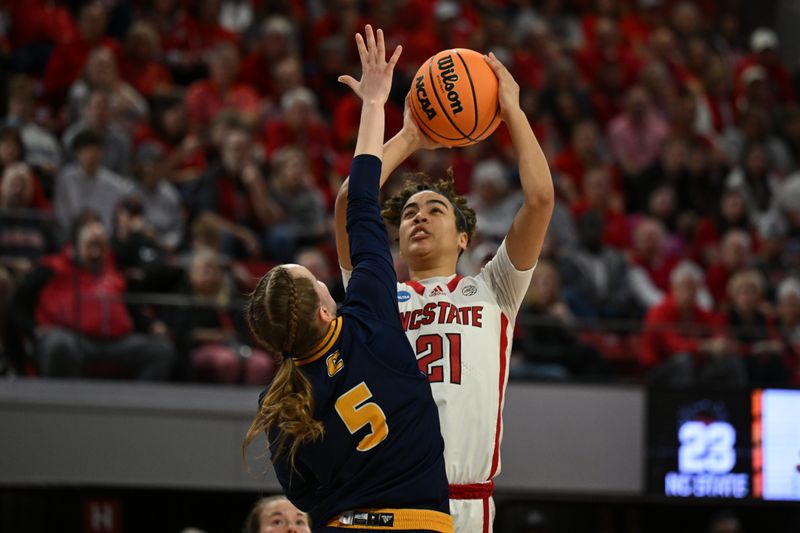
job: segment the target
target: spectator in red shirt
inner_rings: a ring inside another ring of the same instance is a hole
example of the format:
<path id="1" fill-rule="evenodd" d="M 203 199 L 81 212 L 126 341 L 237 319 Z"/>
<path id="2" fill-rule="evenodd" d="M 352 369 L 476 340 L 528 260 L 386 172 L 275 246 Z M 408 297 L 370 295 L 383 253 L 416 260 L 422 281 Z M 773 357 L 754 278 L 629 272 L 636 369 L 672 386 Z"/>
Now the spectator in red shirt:
<path id="1" fill-rule="evenodd" d="M 794 357 L 789 366 L 793 369 L 791 381 L 795 386 L 800 382 L 800 338 L 800 282 L 794 278 L 786 278 L 777 288 L 777 323 L 785 349 Z"/>
<path id="2" fill-rule="evenodd" d="M 227 130 L 222 140 L 220 161 L 208 169 L 200 178 L 195 191 L 187 200 L 191 218 L 201 217 L 219 231 L 223 231 L 233 238 L 233 242 L 229 242 L 225 251 L 231 255 L 255 257 L 260 255 L 261 247 L 259 233 L 273 224 L 277 218 L 276 207 L 267 189 L 266 181 L 257 163 L 253 158 L 253 140 L 248 130 L 240 125 Z"/>
<path id="3" fill-rule="evenodd" d="M 239 52 L 233 44 L 221 44 L 214 48 L 209 57 L 210 79 L 196 82 L 189 87 L 186 96 L 186 102 L 188 114 L 193 127 L 198 130 L 208 127 L 215 116 L 222 110 L 228 108 L 235 110 L 241 120 L 250 125 L 254 125 L 258 119 L 261 111 L 261 101 L 259 95 L 250 85 L 236 81 L 239 74 Z"/>
<path id="4" fill-rule="evenodd" d="M 332 158 L 333 151 L 329 127 L 319 117 L 317 111 L 317 101 L 313 92 L 306 88 L 302 87 L 286 92 L 281 99 L 282 117 L 267 123 L 264 134 L 265 140 L 265 149 L 268 157 L 272 158 L 278 149 L 285 147 L 294 146 L 302 148 L 307 155 L 317 185 L 326 197 L 326 203 L 330 204 L 332 197 L 330 186 L 327 182 L 327 174 L 329 162 Z"/>
<path id="5" fill-rule="evenodd" d="M 649 41 L 648 54 L 652 57 L 651 64 L 656 63 L 661 65 L 665 70 L 667 74 L 667 82 L 670 88 L 674 89 L 685 83 L 689 80 L 690 74 L 686 68 L 681 45 L 672 30 L 665 26 L 661 26 L 652 33 Z"/>
<path id="6" fill-rule="evenodd" d="M 161 62 L 161 42 L 157 31 L 150 23 L 143 21 L 136 21 L 128 32 L 124 46 L 123 54 L 120 60 L 120 70 L 122 77 L 134 87 L 139 93 L 148 98 L 156 94 L 164 94 L 172 88 L 172 76 Z"/>
<path id="7" fill-rule="evenodd" d="M 265 99 L 275 100 L 278 96 L 275 85 L 280 82 L 281 76 L 274 76 L 274 70 L 277 64 L 289 56 L 294 56 L 298 51 L 294 26 L 290 20 L 281 16 L 274 16 L 267 19 L 261 24 L 259 36 L 250 53 L 242 62 L 240 80 L 252 86 Z"/>
<path id="8" fill-rule="evenodd" d="M 689 153 L 686 141 L 680 138 L 671 137 L 665 143 L 659 160 L 654 164 L 638 179 L 630 179 L 625 182 L 625 196 L 626 206 L 630 212 L 637 212 L 645 210 L 649 197 L 658 186 L 666 185 L 676 189 L 687 179 L 687 170 Z"/>
<path id="9" fill-rule="evenodd" d="M 574 129 L 581 121 L 585 121 L 592 113 L 589 94 L 581 84 L 574 63 L 566 58 L 554 59 L 547 72 L 547 83 L 539 99 L 539 108 L 551 114 L 554 122 L 554 128 L 564 143 L 574 136 Z"/>
<path id="10" fill-rule="evenodd" d="M 595 211 L 603 216 L 603 244 L 621 249 L 626 248 L 629 242 L 629 232 L 624 212 L 620 207 L 621 199 L 613 194 L 610 175 L 604 167 L 589 168 L 583 178 L 583 195 L 572 207 L 572 213 L 575 220 L 579 220 L 586 212 Z"/>
<path id="11" fill-rule="evenodd" d="M 729 281 L 736 273 L 748 267 L 751 259 L 752 249 L 752 238 L 746 233 L 737 229 L 732 229 L 723 235 L 719 249 L 719 259 L 707 269 L 706 280 L 710 291 L 714 299 L 717 309 L 725 309 L 730 303 L 726 296 Z"/>
<path id="12" fill-rule="evenodd" d="M 320 42 L 318 52 L 315 58 L 315 69 L 309 73 L 307 85 L 319 98 L 318 110 L 327 115 L 334 109 L 342 99 L 353 95 L 338 79 L 342 73 L 350 71 L 352 67 L 347 60 L 347 53 L 350 49 L 349 40 L 340 35 L 334 35 Z"/>
<path id="13" fill-rule="evenodd" d="M 698 222 L 691 246 L 690 256 L 697 258 L 703 265 L 709 265 L 715 262 L 719 256 L 718 249 L 722 236 L 735 229 L 743 231 L 751 237 L 751 241 L 755 241 L 757 237 L 756 230 L 748 214 L 742 193 L 737 189 L 729 189 L 724 192 L 719 202 L 719 207 L 714 215 L 705 217 Z M 720 289 L 724 292 L 724 286 Z"/>
<path id="14" fill-rule="evenodd" d="M 617 21 L 611 18 L 604 17 L 597 20 L 596 29 L 596 43 L 587 42 L 582 50 L 576 54 L 576 60 L 584 75 L 585 79 L 590 80 L 596 83 L 603 68 L 613 64 L 618 70 L 619 81 L 623 90 L 629 87 L 634 83 L 640 67 L 639 61 L 625 45 L 622 41 Z"/>
<path id="15" fill-rule="evenodd" d="M 741 386 L 745 384 L 746 378 L 744 366 L 726 335 L 720 317 L 696 305 L 697 292 L 702 283 L 702 271 L 691 262 L 686 261 L 679 264 L 672 272 L 670 282 L 670 294 L 659 304 L 651 308 L 646 314 L 642 344 L 642 363 L 650 372 L 650 382 L 657 385 L 680 386 L 690 386 L 699 382 Z"/>
<path id="16" fill-rule="evenodd" d="M 44 377 L 79 377 L 87 374 L 87 364 L 97 363 L 112 364 L 120 367 L 120 374 L 143 380 L 163 380 L 170 376 L 175 357 L 172 345 L 166 338 L 134 332 L 134 319 L 124 303 L 126 288 L 124 279 L 114 266 L 105 229 L 96 217 L 80 216 L 76 222 L 72 232 L 72 244 L 60 254 L 43 258 L 40 264 L 20 286 L 15 299 L 19 312 L 18 320 L 25 331 L 34 332 L 40 371 Z"/>
<path id="17" fill-rule="evenodd" d="M 153 142 L 160 146 L 165 152 L 167 156 L 164 167 L 164 171 L 171 181 L 178 183 L 186 183 L 195 181 L 205 169 L 207 164 L 202 142 L 199 134 L 191 133 L 184 99 L 176 95 L 164 95 L 154 99 L 150 120 L 149 124 L 141 124 L 134 138 L 135 148 L 146 142 Z"/>
<path id="18" fill-rule="evenodd" d="M 102 2 L 98 1 L 90 1 L 83 6 L 80 13 L 78 23 L 78 35 L 72 40 L 58 44 L 53 51 L 46 69 L 44 80 L 45 91 L 55 98 L 55 102 L 60 102 L 70 85 L 80 76 L 90 52 L 97 47 L 105 47 L 117 54 L 120 50 L 117 42 L 105 35 L 107 20 L 107 12 Z"/>
<path id="19" fill-rule="evenodd" d="M 789 355 L 780 339 L 773 317 L 765 311 L 765 303 L 763 296 L 765 286 L 763 278 L 756 270 L 740 271 L 730 279 L 727 288 L 731 306 L 726 316 L 733 340 L 738 342 L 739 352 L 746 362 L 750 385 L 756 387 L 781 387 L 789 384 L 789 372 L 788 367 Z"/>
<path id="20" fill-rule="evenodd" d="M 778 54 L 778 38 L 773 29 L 762 27 L 757 29 L 751 34 L 750 45 L 752 54 L 743 60 L 737 68 L 737 78 L 739 82 L 740 90 L 744 86 L 743 77 L 746 71 L 753 66 L 760 66 L 765 70 L 769 91 L 775 101 L 785 104 L 793 102 L 795 97 L 790 73 L 783 65 Z"/>
<path id="21" fill-rule="evenodd" d="M 631 265 L 630 270 L 631 286 L 636 296 L 643 308 L 648 309 L 661 302 L 669 291 L 669 281 L 671 272 L 677 263 L 677 259 L 669 255 L 664 227 L 659 221 L 649 218 L 644 218 L 638 223 L 633 236 L 634 247 L 630 256 Z"/>
<path id="22" fill-rule="evenodd" d="M 572 127 L 570 144 L 555 157 L 552 166 L 558 173 L 557 187 L 560 193 L 569 204 L 576 203 L 583 190 L 583 178 L 587 171 L 592 168 L 602 167 L 607 169 L 612 177 L 616 177 L 614 170 L 610 167 L 607 155 L 601 148 L 600 135 L 596 124 L 593 120 L 586 119 L 577 123 Z"/>
<path id="23" fill-rule="evenodd" d="M 178 2 L 171 0 L 155 2 L 165 6 L 159 10 L 162 20 L 162 41 L 167 51 L 167 59 L 174 76 L 182 84 L 187 84 L 198 79 L 203 75 L 203 64 L 206 60 L 206 55 L 214 48 L 223 43 L 239 45 L 239 36 L 220 25 L 221 2 L 217 0 L 201 0 L 189 2 Z M 178 3 L 184 6 L 186 10 L 174 7 Z"/>

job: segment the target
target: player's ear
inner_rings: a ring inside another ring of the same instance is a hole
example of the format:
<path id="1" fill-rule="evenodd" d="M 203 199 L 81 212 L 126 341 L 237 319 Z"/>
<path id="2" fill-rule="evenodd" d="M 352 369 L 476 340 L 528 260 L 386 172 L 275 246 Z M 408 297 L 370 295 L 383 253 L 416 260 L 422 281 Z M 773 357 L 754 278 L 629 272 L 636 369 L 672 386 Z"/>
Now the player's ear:
<path id="1" fill-rule="evenodd" d="M 318 310 L 318 318 L 320 322 L 327 326 L 330 322 L 336 318 L 334 314 L 333 316 L 324 304 L 320 303 Z"/>
<path id="2" fill-rule="evenodd" d="M 457 244 L 460 251 L 466 251 L 467 247 L 469 243 L 469 237 L 467 233 L 462 231 L 458 235 Z"/>

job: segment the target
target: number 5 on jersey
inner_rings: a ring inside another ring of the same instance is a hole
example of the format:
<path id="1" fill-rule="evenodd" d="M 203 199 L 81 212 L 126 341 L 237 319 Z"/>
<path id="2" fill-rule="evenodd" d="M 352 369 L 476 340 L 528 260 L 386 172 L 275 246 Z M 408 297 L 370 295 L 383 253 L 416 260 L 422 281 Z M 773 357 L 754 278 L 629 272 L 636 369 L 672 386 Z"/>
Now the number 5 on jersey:
<path id="1" fill-rule="evenodd" d="M 372 398 L 372 394 L 365 382 L 362 382 L 338 398 L 335 403 L 335 409 L 351 434 L 355 433 L 366 426 L 370 426 L 371 432 L 359 441 L 357 449 L 362 452 L 370 451 L 388 436 L 388 428 L 385 415 L 381 408 L 374 402 L 365 402 Z"/>

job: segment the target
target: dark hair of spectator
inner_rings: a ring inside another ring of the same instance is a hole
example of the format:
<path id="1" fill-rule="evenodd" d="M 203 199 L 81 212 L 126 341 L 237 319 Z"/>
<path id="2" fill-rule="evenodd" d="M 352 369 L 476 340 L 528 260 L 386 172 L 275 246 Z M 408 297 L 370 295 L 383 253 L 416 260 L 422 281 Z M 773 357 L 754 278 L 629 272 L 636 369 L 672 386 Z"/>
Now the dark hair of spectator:
<path id="1" fill-rule="evenodd" d="M 396 195 L 385 202 L 384 207 L 381 213 L 386 222 L 395 227 L 399 227 L 403 208 L 411 196 L 423 191 L 430 191 L 438 193 L 448 199 L 454 210 L 457 231 L 467 233 L 469 244 L 475 232 L 476 226 L 476 216 L 474 210 L 469 207 L 465 197 L 457 195 L 454 189 L 454 181 L 452 169 L 448 169 L 445 178 L 435 181 L 426 174 L 421 172 L 409 174 L 406 178 L 406 182 L 402 190 Z"/>
<path id="2" fill-rule="evenodd" d="M 72 146 L 73 151 L 77 152 L 86 147 L 92 146 L 102 148 L 104 142 L 104 138 L 102 134 L 91 130 L 85 130 L 76 135 L 73 141 Z"/>
<path id="3" fill-rule="evenodd" d="M 86 226 L 92 223 L 100 223 L 102 220 L 97 212 L 87 209 L 80 212 L 73 220 L 70 227 L 69 238 L 69 243 L 73 245 L 77 243 L 81 230 Z"/>

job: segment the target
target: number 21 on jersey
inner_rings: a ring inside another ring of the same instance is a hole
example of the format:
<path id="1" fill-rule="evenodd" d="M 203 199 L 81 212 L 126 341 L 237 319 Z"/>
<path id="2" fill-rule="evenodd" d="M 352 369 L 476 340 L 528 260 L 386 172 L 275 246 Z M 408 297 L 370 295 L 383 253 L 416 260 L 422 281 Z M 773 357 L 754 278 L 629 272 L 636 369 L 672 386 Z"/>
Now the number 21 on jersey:
<path id="1" fill-rule="evenodd" d="M 369 424 L 371 431 L 358 443 L 357 450 L 363 452 L 369 451 L 385 439 L 388 435 L 389 430 L 383 410 L 375 402 L 367 402 L 373 395 L 364 381 L 340 396 L 335 403 L 335 409 L 352 435 Z"/>
<path id="2" fill-rule="evenodd" d="M 454 384 L 461 384 L 461 335 L 457 333 L 449 333 L 445 335 L 435 334 L 422 335 L 416 339 L 416 351 L 420 370 L 426 375 L 431 383 L 441 383 L 445 381 L 444 364 L 434 364 L 443 359 L 445 354 L 444 346 L 447 342 L 447 350 L 449 354 L 450 372 L 449 383 Z"/>

